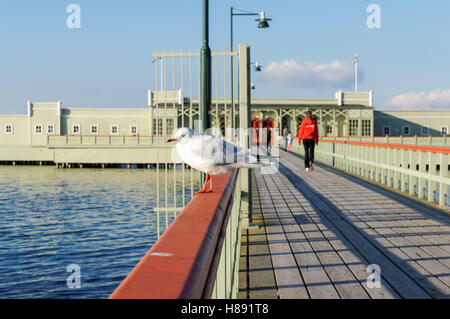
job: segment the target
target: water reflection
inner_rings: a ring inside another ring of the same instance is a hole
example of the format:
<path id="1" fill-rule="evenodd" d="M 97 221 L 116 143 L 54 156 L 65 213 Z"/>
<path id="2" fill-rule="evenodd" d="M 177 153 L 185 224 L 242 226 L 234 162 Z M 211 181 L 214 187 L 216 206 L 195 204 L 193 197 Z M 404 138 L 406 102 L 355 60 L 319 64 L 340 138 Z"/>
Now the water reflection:
<path id="1" fill-rule="evenodd" d="M 197 172 L 177 170 L 111 169 L 57 169 L 53 167 L 16 167 L 0 166 L 0 279 L 0 298 L 106 298 L 129 272 L 157 239 L 157 230 L 163 232 L 166 225 L 164 218 L 157 220 L 156 207 L 160 209 L 159 216 L 168 217 L 167 225 L 173 220 L 174 211 L 164 212 L 164 207 L 181 207 L 190 200 L 191 188 L 199 189 L 199 177 Z M 66 280 L 70 274 L 65 271 L 69 263 L 81 266 L 81 289 L 67 289 Z"/>

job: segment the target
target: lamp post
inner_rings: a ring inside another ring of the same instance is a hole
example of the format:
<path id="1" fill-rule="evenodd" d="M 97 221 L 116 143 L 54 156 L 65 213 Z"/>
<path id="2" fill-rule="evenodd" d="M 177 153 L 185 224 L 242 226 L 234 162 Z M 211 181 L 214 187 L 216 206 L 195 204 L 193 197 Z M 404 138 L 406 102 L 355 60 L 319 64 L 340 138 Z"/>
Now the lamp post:
<path id="1" fill-rule="evenodd" d="M 260 16 L 260 18 L 254 20 L 259 21 L 258 28 L 268 28 L 269 26 L 268 21 L 271 21 L 271 19 L 266 18 L 264 12 L 256 13 L 247 12 L 243 13 L 234 13 L 235 8 L 231 7 L 230 10 L 230 49 L 233 53 L 233 16 Z M 231 56 L 231 126 L 234 130 L 235 126 L 234 105 L 234 73 L 233 56 Z"/>
<path id="2" fill-rule="evenodd" d="M 209 47 L 209 0 L 203 0 L 203 13 L 202 17 L 203 23 L 203 30 L 202 47 L 200 53 L 200 101 L 199 105 L 200 119 L 200 133 L 205 133 L 210 126 L 211 87 L 211 51 Z M 205 173 L 200 173 L 200 180 L 202 187 L 205 176 Z"/>
<path id="3" fill-rule="evenodd" d="M 203 32 L 202 47 L 200 53 L 200 70 L 201 74 L 200 85 L 200 114 L 201 126 L 200 128 L 202 134 L 210 127 L 210 116 L 211 94 L 211 52 L 209 46 L 209 0 L 203 0 Z"/>

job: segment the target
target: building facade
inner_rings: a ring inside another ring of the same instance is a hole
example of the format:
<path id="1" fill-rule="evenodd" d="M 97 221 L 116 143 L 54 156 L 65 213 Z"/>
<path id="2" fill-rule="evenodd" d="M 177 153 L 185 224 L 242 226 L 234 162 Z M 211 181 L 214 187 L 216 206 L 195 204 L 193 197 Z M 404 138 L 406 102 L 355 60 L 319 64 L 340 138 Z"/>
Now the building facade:
<path id="1" fill-rule="evenodd" d="M 60 163 L 158 163 L 171 162 L 172 149 L 165 141 L 175 128 L 187 126 L 195 128 L 199 117 L 199 100 L 194 98 L 185 98 L 181 90 L 149 93 L 148 107 L 135 109 L 99 108 L 63 108 L 61 102 L 39 103 L 28 102 L 27 115 L 0 115 L 0 161 L 46 161 Z M 339 91 L 331 99 L 252 99 L 250 109 L 251 125 L 257 136 L 261 129 L 279 129 L 279 133 L 286 127 L 295 137 L 307 110 L 311 111 L 317 120 L 320 137 L 339 137 L 407 136 L 439 136 L 448 133 L 450 118 L 450 110 L 430 111 L 378 111 L 373 109 L 373 92 L 345 92 Z M 226 99 L 213 99 L 211 106 L 211 122 L 224 136 L 228 136 L 227 128 L 231 126 L 231 101 Z M 236 100 L 235 109 L 235 123 L 239 123 L 239 104 Z"/>
<path id="2" fill-rule="evenodd" d="M 450 117 L 450 109 L 432 110 L 374 110 L 374 120 L 375 124 L 374 131 L 374 136 L 444 136 L 449 135 Z"/>

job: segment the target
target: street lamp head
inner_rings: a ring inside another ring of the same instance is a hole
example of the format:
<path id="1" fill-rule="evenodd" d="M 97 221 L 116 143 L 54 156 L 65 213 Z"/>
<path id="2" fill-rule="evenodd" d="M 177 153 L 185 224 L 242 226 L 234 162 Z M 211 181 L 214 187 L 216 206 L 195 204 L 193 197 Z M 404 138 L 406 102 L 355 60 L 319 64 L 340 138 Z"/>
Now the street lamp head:
<path id="1" fill-rule="evenodd" d="M 162 58 L 161 56 L 157 56 L 155 60 L 154 58 L 154 60 L 149 63 L 152 64 L 156 62 Z"/>
<path id="2" fill-rule="evenodd" d="M 255 90 L 255 86 L 252 81 L 251 85 L 251 89 L 254 90 Z"/>
<path id="3" fill-rule="evenodd" d="M 260 17 L 259 19 L 255 19 L 255 21 L 259 21 L 258 28 L 268 28 L 269 26 L 268 20 L 269 21 L 271 21 L 273 19 L 265 18 L 265 12 L 263 11 L 259 13 Z"/>
<path id="4" fill-rule="evenodd" d="M 258 64 L 260 63 L 259 62 L 255 62 L 255 66 L 254 71 L 256 72 L 260 72 L 262 70 L 262 66 Z"/>

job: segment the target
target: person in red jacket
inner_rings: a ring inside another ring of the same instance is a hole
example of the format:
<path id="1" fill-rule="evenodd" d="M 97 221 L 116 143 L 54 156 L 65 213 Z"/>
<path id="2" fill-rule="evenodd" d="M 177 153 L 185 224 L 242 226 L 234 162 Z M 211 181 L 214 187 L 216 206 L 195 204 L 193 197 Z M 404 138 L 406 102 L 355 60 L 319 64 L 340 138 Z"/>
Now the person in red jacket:
<path id="1" fill-rule="evenodd" d="M 303 143 L 305 151 L 305 167 L 306 171 L 314 170 L 313 164 L 314 162 L 314 150 L 316 143 L 318 146 L 318 138 L 319 140 L 318 134 L 317 121 L 311 118 L 311 112 L 307 110 L 306 114 L 306 118 L 301 124 L 298 135 L 298 141 L 300 145 L 303 139 Z"/>

